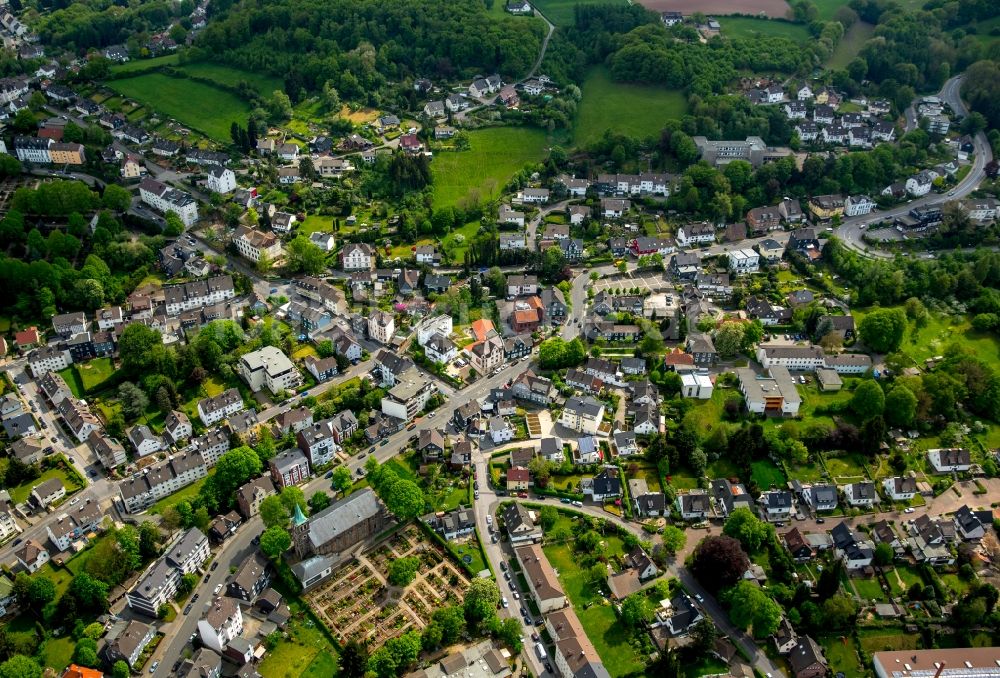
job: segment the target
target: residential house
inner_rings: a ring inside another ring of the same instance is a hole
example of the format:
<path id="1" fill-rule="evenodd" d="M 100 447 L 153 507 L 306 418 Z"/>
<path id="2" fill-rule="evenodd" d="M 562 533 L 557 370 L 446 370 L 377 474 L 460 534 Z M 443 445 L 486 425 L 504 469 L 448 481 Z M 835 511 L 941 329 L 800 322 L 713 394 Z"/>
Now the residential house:
<path id="1" fill-rule="evenodd" d="M 928 451 L 927 456 L 935 472 L 940 474 L 958 472 L 964 472 L 970 470 L 972 463 L 969 449 L 955 448 L 936 448 Z"/>
<path id="2" fill-rule="evenodd" d="M 366 243 L 347 243 L 343 248 L 340 254 L 341 266 L 344 271 L 351 271 L 370 270 L 374 269 L 375 259 L 375 253 L 371 246 Z"/>
<path id="3" fill-rule="evenodd" d="M 513 492 L 526 491 L 531 483 L 530 473 L 527 468 L 519 467 L 513 467 L 506 470 L 506 488 L 508 492 Z"/>
<path id="4" fill-rule="evenodd" d="M 773 489 L 762 493 L 759 501 L 764 509 L 767 520 L 772 521 L 785 520 L 789 518 L 794 510 L 792 493 L 786 490 L 777 490 Z"/>
<path id="5" fill-rule="evenodd" d="M 758 234 L 777 229 L 781 227 L 781 214 L 778 207 L 761 207 L 750 209 L 747 213 L 745 218 L 749 234 Z"/>
<path id="6" fill-rule="evenodd" d="M 229 581 L 227 587 L 227 595 L 231 597 L 251 604 L 269 585 L 271 580 L 270 561 L 257 550 L 239 565 L 236 572 Z"/>
<path id="7" fill-rule="evenodd" d="M 241 486 L 237 492 L 237 504 L 241 514 L 246 521 L 259 513 L 260 503 L 268 496 L 276 494 L 275 486 L 272 479 L 266 475 L 253 480 Z"/>
<path id="8" fill-rule="evenodd" d="M 710 244 L 715 242 L 715 226 L 706 222 L 699 222 L 701 223 L 688 224 L 680 226 L 677 231 L 677 242 L 680 246 L 685 247 L 701 244 Z"/>
<path id="9" fill-rule="evenodd" d="M 591 435 L 596 435 L 604 417 L 604 404 L 588 396 L 582 398 L 574 396 L 567 401 L 559 420 L 560 424 L 575 431 Z"/>
<path id="10" fill-rule="evenodd" d="M 271 479 L 277 489 L 296 485 L 310 478 L 310 469 L 308 460 L 303 452 L 297 448 L 293 448 L 280 453 L 269 461 Z"/>
<path id="11" fill-rule="evenodd" d="M 138 661 L 144 649 L 153 639 L 155 635 L 155 630 L 152 626 L 133 619 L 125 627 L 117 637 L 107 645 L 106 654 L 110 662 L 125 661 L 130 667 L 139 668 Z"/>
<path id="12" fill-rule="evenodd" d="M 709 367 L 715 364 L 718 359 L 718 353 L 715 348 L 714 343 L 710 335 L 700 332 L 690 332 L 687 338 L 686 352 L 693 357 L 694 363 L 698 366 Z"/>
<path id="13" fill-rule="evenodd" d="M 534 516 L 531 511 L 519 503 L 511 503 L 504 508 L 502 513 L 504 525 L 511 543 L 516 544 L 540 539 L 542 535 L 541 529 L 536 525 Z"/>
<path id="14" fill-rule="evenodd" d="M 798 642 L 789 654 L 788 659 L 791 666 L 794 678 L 822 678 L 827 675 L 829 668 L 821 646 L 808 636 L 798 638 Z"/>
<path id="15" fill-rule="evenodd" d="M 712 479 L 710 483 L 710 490 L 718 512 L 723 517 L 727 517 L 737 508 L 746 508 L 753 513 L 753 499 L 742 484 L 732 483 L 726 479 Z"/>
<path id="16" fill-rule="evenodd" d="M 199 417 L 205 426 L 211 426 L 244 409 L 243 399 L 238 389 L 231 388 L 216 396 L 205 398 L 198 402 L 198 409 Z"/>
<path id="17" fill-rule="evenodd" d="M 568 600 L 554 569 L 549 562 L 540 545 L 531 544 L 514 548 L 515 555 L 519 563 L 529 590 L 541 614 L 546 615 L 567 606 Z"/>
<path id="18" fill-rule="evenodd" d="M 908 501 L 914 497 L 917 492 L 916 479 L 912 476 L 897 476 L 888 478 L 883 481 L 883 485 L 886 493 L 892 501 Z"/>
<path id="19" fill-rule="evenodd" d="M 622 486 L 617 467 L 607 466 L 593 477 L 582 479 L 580 483 L 582 492 L 585 496 L 589 496 L 594 502 L 602 502 L 609 499 L 615 499 L 622 496 Z"/>
<path id="20" fill-rule="evenodd" d="M 211 601 L 209 608 L 198 622 L 198 632 L 203 645 L 221 654 L 231 641 L 242 633 L 244 625 L 241 607 L 233 597 L 221 596 Z"/>
<path id="21" fill-rule="evenodd" d="M 37 572 L 50 559 L 49 552 L 43 546 L 33 539 L 27 539 L 23 543 L 14 553 L 15 557 L 20 565 L 30 574 Z"/>
<path id="22" fill-rule="evenodd" d="M 265 386 L 273 395 L 285 390 L 293 389 L 301 383 L 301 376 L 297 369 L 287 356 L 278 348 L 271 346 L 265 346 L 260 349 L 243 355 L 238 362 L 236 370 L 254 392 L 261 391 Z"/>
<path id="23" fill-rule="evenodd" d="M 871 507 L 877 500 L 877 495 L 874 483 L 870 482 L 857 482 L 846 485 L 843 489 L 846 501 L 852 506 Z"/>
<path id="24" fill-rule="evenodd" d="M 783 540 L 786 548 L 789 552 L 794 560 L 798 562 L 803 562 L 809 560 L 813 557 L 813 549 L 804 538 L 798 528 L 794 527 L 788 532 L 783 535 Z"/>
<path id="25" fill-rule="evenodd" d="M 978 511 L 974 512 L 967 505 L 963 505 L 955 514 L 954 522 L 957 533 L 961 538 L 967 541 L 979 541 L 983 537 L 990 527 L 993 521 L 993 510 Z"/>
<path id="26" fill-rule="evenodd" d="M 848 217 L 862 216 L 868 214 L 875 210 L 877 206 L 874 200 L 865 195 L 859 195 L 857 196 L 850 196 L 846 199 L 844 213 Z"/>
<path id="27" fill-rule="evenodd" d="M 682 519 L 690 521 L 700 521 L 707 518 L 711 509 L 711 504 L 709 496 L 707 492 L 703 490 L 692 490 L 685 494 L 678 495 L 675 503 L 681 515 Z"/>

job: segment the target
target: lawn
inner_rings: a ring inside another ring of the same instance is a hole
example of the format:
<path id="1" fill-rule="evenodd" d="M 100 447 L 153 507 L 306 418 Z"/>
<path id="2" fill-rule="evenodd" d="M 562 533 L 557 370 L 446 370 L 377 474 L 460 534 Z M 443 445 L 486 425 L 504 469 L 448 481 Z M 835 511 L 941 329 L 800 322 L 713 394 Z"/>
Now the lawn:
<path id="1" fill-rule="evenodd" d="M 908 324 L 900 350 L 911 358 L 915 364 L 922 366 L 925 359 L 943 354 L 948 345 L 956 342 L 965 347 L 969 348 L 982 359 L 991 363 L 1000 362 L 1000 343 L 994 335 L 973 330 L 967 317 L 959 316 L 949 316 L 941 314 L 930 314 L 924 326 L 918 329 L 912 322 Z M 866 311 L 852 311 L 859 327 Z"/>
<path id="2" fill-rule="evenodd" d="M 588 583 L 575 555 L 568 545 L 547 545 L 543 549 L 551 564 L 557 571 L 564 588 L 587 634 L 611 675 L 617 677 L 641 671 L 644 664 L 629 642 L 629 635 L 623 625 L 619 623 L 614 610 L 605 599 L 595 594 Z M 620 554 L 622 550 L 621 540 L 616 537 L 607 537 L 605 552 L 610 555 Z"/>
<path id="3" fill-rule="evenodd" d="M 859 676 L 865 673 L 859 662 L 856 650 L 850 637 L 836 636 L 821 636 L 817 639 L 824 649 L 824 653 L 829 662 L 830 670 L 835 673 L 840 672 L 847 676 Z"/>
<path id="4" fill-rule="evenodd" d="M 792 478 L 796 479 L 803 483 L 808 482 L 815 483 L 823 481 L 823 468 L 818 464 L 813 462 L 805 465 L 792 467 L 790 471 Z"/>
<path id="5" fill-rule="evenodd" d="M 454 250 L 454 258 L 459 261 L 463 260 L 465 252 L 468 248 L 472 238 L 478 233 L 482 225 L 480 221 L 474 221 L 463 225 L 462 227 L 455 229 L 445 237 L 446 241 L 455 243 Z"/>
<path id="6" fill-rule="evenodd" d="M 176 65 L 178 61 L 178 54 L 171 54 L 163 56 L 147 59 L 132 60 L 126 63 L 113 65 L 111 68 L 112 73 L 118 74 L 123 73 L 131 73 L 145 70 L 161 66 Z"/>
<path id="7" fill-rule="evenodd" d="M 827 63 L 828 67 L 832 69 L 844 69 L 856 57 L 867 40 L 871 38 L 874 33 L 874 25 L 863 22 L 858 22 L 846 33 L 836 47 Z"/>
<path id="8" fill-rule="evenodd" d="M 689 678 L 697 678 L 703 676 L 711 676 L 726 675 L 727 671 L 728 665 L 715 657 L 706 657 L 692 664 L 685 665 L 684 670 L 684 675 Z"/>
<path id="9" fill-rule="evenodd" d="M 8 488 L 12 501 L 16 504 L 26 501 L 31 492 L 32 488 L 51 478 L 58 478 L 62 481 L 67 493 L 67 497 L 72 493 L 80 489 L 80 487 L 77 483 L 70 479 L 66 472 L 60 468 L 52 468 L 43 471 L 39 478 L 13 488 Z"/>
<path id="10" fill-rule="evenodd" d="M 75 364 L 58 372 L 63 378 L 73 395 L 77 398 L 83 398 L 85 391 L 81 377 L 77 370 Z"/>
<path id="11" fill-rule="evenodd" d="M 470 558 L 468 565 L 473 573 L 478 573 L 484 570 L 489 569 L 477 544 L 476 540 L 472 540 L 463 545 L 455 544 L 452 542 L 447 543 L 457 559 L 465 563 L 464 557 Z"/>
<path id="12" fill-rule="evenodd" d="M 923 585 L 923 579 L 915 570 L 908 566 L 897 566 L 887 573 L 886 578 L 890 584 L 892 596 L 896 596 L 904 594 L 915 582 Z"/>
<path id="13" fill-rule="evenodd" d="M 687 110 L 687 100 L 680 91 L 657 87 L 614 82 L 606 68 L 598 67 L 591 70 L 583 84 L 582 93 L 574 135 L 574 142 L 578 145 L 584 145 L 601 137 L 607 129 L 640 138 L 658 137 L 667 119 L 679 119 Z"/>
<path id="14" fill-rule="evenodd" d="M 783 37 L 799 42 L 804 42 L 810 39 L 810 35 L 805 25 L 763 18 L 745 17 L 735 17 L 727 17 L 722 23 L 722 34 L 732 38 L 752 38 L 760 36 L 769 37 Z"/>
<path id="15" fill-rule="evenodd" d="M 828 455 L 826 458 L 826 466 L 830 473 L 832 481 L 838 484 L 842 484 L 850 482 L 854 482 L 865 479 L 866 477 L 860 458 L 856 455 L 847 454 L 842 456 L 833 457 Z"/>
<path id="16" fill-rule="evenodd" d="M 867 601 L 874 600 L 881 600 L 885 599 L 885 594 L 882 589 L 879 580 L 875 578 L 852 578 L 851 581 L 857 591 L 859 596 Z"/>
<path id="17" fill-rule="evenodd" d="M 175 506 L 182 501 L 190 500 L 198 495 L 202 486 L 208 478 L 214 473 L 214 469 L 211 469 L 206 477 L 202 478 L 155 503 L 149 510 L 149 514 L 162 514 L 166 508 Z"/>
<path id="18" fill-rule="evenodd" d="M 966 593 L 970 586 L 970 582 L 963 579 L 956 574 L 941 574 L 940 577 L 944 584 L 958 597 L 960 597 Z"/>
<path id="19" fill-rule="evenodd" d="M 82 388 L 81 394 L 95 392 L 109 379 L 113 376 L 116 371 L 111 358 L 97 358 L 87 362 L 75 364 L 70 369 L 76 373 L 77 386 Z M 73 384 L 69 384 L 72 391 L 76 394 Z M 59 373 L 65 377 L 66 369 Z"/>
<path id="20" fill-rule="evenodd" d="M 880 651 L 903 650 L 917 649 L 920 634 L 912 634 L 902 633 L 902 629 L 880 629 L 869 631 L 859 631 L 859 637 L 860 645 L 864 651 L 871 653 Z"/>
<path id="21" fill-rule="evenodd" d="M 333 218 L 328 216 L 313 215 L 309 215 L 297 225 L 298 233 L 307 236 L 314 232 L 320 231 L 325 232 L 333 232 Z"/>
<path id="22" fill-rule="evenodd" d="M 574 6 L 578 5 L 587 4 L 603 4 L 605 0 L 540 0 L 532 4 L 553 23 L 558 26 L 571 27 L 575 24 Z"/>
<path id="23" fill-rule="evenodd" d="M 54 585 L 57 599 L 67 590 L 71 582 L 73 575 L 68 569 L 61 567 L 57 568 L 50 562 L 43 565 L 34 576 L 43 576 L 50 580 Z"/>
<path id="24" fill-rule="evenodd" d="M 709 464 L 706 470 L 706 475 L 710 478 L 727 478 L 739 476 L 739 470 L 729 459 L 721 458 Z"/>
<path id="25" fill-rule="evenodd" d="M 280 79 L 258 72 L 252 72 L 218 64 L 206 62 L 184 64 L 182 70 L 190 75 L 211 80 L 227 86 L 234 86 L 241 81 L 247 82 L 262 95 L 270 97 L 275 90 L 284 90 L 284 85 Z"/>
<path id="26" fill-rule="evenodd" d="M 638 468 L 634 478 L 641 478 L 645 480 L 650 492 L 661 492 L 659 473 L 657 467 L 650 465 L 643 465 Z M 631 465 L 626 463 L 626 468 Z"/>
<path id="27" fill-rule="evenodd" d="M 59 638 L 51 638 L 45 641 L 43 646 L 40 651 L 40 657 L 42 666 L 54 669 L 57 673 L 61 673 L 71 662 L 75 647 L 75 643 L 70 635 Z"/>
<path id="28" fill-rule="evenodd" d="M 773 463 L 767 460 L 759 460 L 751 463 L 751 474 L 754 481 L 762 491 L 772 487 L 785 488 L 787 481 L 784 472 Z"/>
<path id="29" fill-rule="evenodd" d="M 174 118 L 185 125 L 201 132 L 215 140 L 224 143 L 230 142 L 230 125 L 235 121 L 244 124 L 250 112 L 250 105 L 229 92 L 191 80 L 171 77 L 158 73 L 149 73 L 139 76 L 107 82 L 109 87 L 122 94 Z"/>
<path id="30" fill-rule="evenodd" d="M 433 199 L 435 209 L 462 203 L 471 204 L 495 199 L 511 177 L 528 163 L 540 162 L 545 156 L 546 136 L 541 130 L 524 127 L 497 127 L 468 132 L 470 143 L 469 150 L 437 153 L 431 165 L 434 184 Z"/>
<path id="31" fill-rule="evenodd" d="M 301 601 L 295 598 L 286 599 L 293 614 L 286 630 L 289 638 L 280 640 L 274 648 L 268 652 L 258 668 L 259 673 L 265 678 L 326 678 L 336 673 L 336 650 L 311 618 L 303 614 L 305 606 Z"/>

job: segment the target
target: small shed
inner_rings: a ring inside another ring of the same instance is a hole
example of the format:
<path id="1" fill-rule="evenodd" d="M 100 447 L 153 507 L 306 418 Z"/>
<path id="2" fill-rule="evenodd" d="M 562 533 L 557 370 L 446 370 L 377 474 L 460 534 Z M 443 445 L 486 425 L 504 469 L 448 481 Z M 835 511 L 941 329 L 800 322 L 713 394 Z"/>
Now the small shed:
<path id="1" fill-rule="evenodd" d="M 843 384 L 842 380 L 839 375 L 835 370 L 827 368 L 820 368 L 815 371 L 819 389 L 825 392 L 838 391 L 842 388 Z"/>

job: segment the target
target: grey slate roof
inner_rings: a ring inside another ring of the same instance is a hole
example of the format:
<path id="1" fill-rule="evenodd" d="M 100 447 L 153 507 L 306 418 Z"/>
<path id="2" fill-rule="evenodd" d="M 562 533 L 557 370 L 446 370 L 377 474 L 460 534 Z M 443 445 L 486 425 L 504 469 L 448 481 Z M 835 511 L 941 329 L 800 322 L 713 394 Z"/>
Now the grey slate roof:
<path id="1" fill-rule="evenodd" d="M 318 548 L 334 539 L 339 534 L 349 529 L 359 521 L 373 516 L 381 511 L 381 505 L 375 493 L 368 487 L 335 503 L 311 517 L 308 522 L 309 528 L 309 540 L 314 548 Z"/>

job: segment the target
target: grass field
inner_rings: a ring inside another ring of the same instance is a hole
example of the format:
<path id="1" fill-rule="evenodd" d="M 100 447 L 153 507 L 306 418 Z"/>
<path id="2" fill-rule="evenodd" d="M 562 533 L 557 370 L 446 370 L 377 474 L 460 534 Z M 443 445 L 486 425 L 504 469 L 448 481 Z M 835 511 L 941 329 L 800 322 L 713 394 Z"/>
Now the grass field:
<path id="1" fill-rule="evenodd" d="M 208 477 L 215 472 L 211 469 L 208 476 L 202 478 L 155 503 L 149 510 L 149 514 L 161 514 L 166 508 L 175 506 L 182 501 L 187 501 L 197 496 Z"/>
<path id="2" fill-rule="evenodd" d="M 550 545 L 543 548 L 552 566 L 557 570 L 565 591 L 576 611 L 583 627 L 609 672 L 615 678 L 641 671 L 645 664 L 629 642 L 629 635 L 623 625 L 619 623 L 614 610 L 603 598 L 594 594 L 592 586 L 586 582 L 586 577 L 570 547 L 563 545 Z M 621 554 L 622 549 L 621 541 L 616 537 L 608 537 L 605 552 L 609 555 Z"/>
<path id="3" fill-rule="evenodd" d="M 149 74 L 107 82 L 109 87 L 122 94 L 176 119 L 181 123 L 202 132 L 213 139 L 225 143 L 230 141 L 229 131 L 232 122 L 237 121 L 244 124 L 251 110 L 248 104 L 230 93 L 201 83 L 179 78 L 173 78 L 157 73 Z"/>
<path id="4" fill-rule="evenodd" d="M 42 661 L 42 666 L 54 669 L 57 673 L 61 673 L 70 664 L 75 648 L 75 643 L 70 635 L 59 638 L 51 638 L 46 640 L 40 652 L 40 657 Z"/>
<path id="5" fill-rule="evenodd" d="M 835 673 L 840 672 L 847 676 L 859 676 L 864 674 L 864 670 L 860 664 L 857 652 L 850 637 L 833 636 L 817 637 L 817 639 L 824 649 L 824 653 L 829 662 L 830 670 Z"/>
<path id="6" fill-rule="evenodd" d="M 181 70 L 193 76 L 202 77 L 232 87 L 241 81 L 249 82 L 260 94 L 270 97 L 275 90 L 283 90 L 283 84 L 280 79 L 260 73 L 252 72 L 219 64 L 201 62 L 182 65 Z"/>
<path id="7" fill-rule="evenodd" d="M 918 634 L 901 633 L 901 629 L 887 629 L 876 630 L 859 632 L 859 639 L 862 649 L 869 653 L 884 651 L 917 649 L 919 638 Z"/>
<path id="8" fill-rule="evenodd" d="M 875 578 L 853 578 L 852 582 L 860 597 L 866 601 L 877 600 L 882 600 L 886 597 L 882 589 L 879 580 Z"/>
<path id="9" fill-rule="evenodd" d="M 576 5 L 591 4 L 603 4 L 604 0 L 538 0 L 532 4 L 553 23 L 559 26 L 569 27 L 574 25 L 574 8 Z M 620 3 L 622 0 L 613 0 Z M 501 3 L 493 3 L 498 5 Z"/>
<path id="10" fill-rule="evenodd" d="M 170 54 L 164 56 L 147 59 L 132 60 L 126 63 L 113 65 L 111 68 L 112 73 L 131 73 L 161 66 L 177 65 L 178 61 L 178 54 Z"/>
<path id="11" fill-rule="evenodd" d="M 325 678 L 337 674 L 336 650 L 311 619 L 303 614 L 305 605 L 296 598 L 286 599 L 293 615 L 286 629 L 288 638 L 280 640 L 274 649 L 269 651 L 257 669 L 264 678 Z"/>
<path id="12" fill-rule="evenodd" d="M 309 215 L 297 225 L 298 233 L 305 235 L 309 235 L 314 232 L 320 231 L 325 232 L 333 232 L 333 217 L 316 215 Z"/>
<path id="13" fill-rule="evenodd" d="M 573 141 L 579 146 L 599 138 L 608 129 L 641 138 L 657 137 L 667 119 L 680 118 L 687 111 L 687 100 L 681 92 L 658 87 L 637 85 L 613 82 L 606 68 L 595 68 L 588 75 L 582 86 L 583 97 L 580 103 Z"/>
<path id="14" fill-rule="evenodd" d="M 844 68 L 855 58 L 866 41 L 871 38 L 874 33 L 874 25 L 862 22 L 858 22 L 847 32 L 838 44 L 827 63 L 828 68 L 840 69 Z"/>
<path id="15" fill-rule="evenodd" d="M 751 463 L 751 467 L 752 477 L 762 491 L 770 488 L 774 486 L 778 488 L 785 488 L 787 480 L 783 471 L 773 463 L 767 460 L 759 460 Z"/>
<path id="16" fill-rule="evenodd" d="M 80 489 L 80 486 L 72 480 L 62 468 L 53 468 L 43 471 L 39 478 L 13 488 L 8 488 L 11 498 L 14 503 L 21 503 L 26 501 L 32 489 L 46 480 L 53 478 L 58 478 L 63 484 L 68 495 Z M 64 498 L 64 501 L 69 500 Z"/>
<path id="17" fill-rule="evenodd" d="M 859 481 L 865 479 L 865 473 L 859 457 L 850 454 L 836 457 L 827 457 L 826 462 L 827 468 L 831 475 L 831 480 L 836 483 L 841 484 Z"/>
<path id="18" fill-rule="evenodd" d="M 496 198 L 510 178 L 527 163 L 539 162 L 545 157 L 546 134 L 540 130 L 523 127 L 502 127 L 469 131 L 470 147 L 468 151 L 437 153 L 431 165 L 434 181 L 433 200 L 435 209 L 454 205 L 463 201 L 482 202 Z"/>
<path id="19" fill-rule="evenodd" d="M 763 36 L 768 37 L 783 37 L 799 42 L 803 42 L 810 39 L 810 35 L 805 25 L 752 17 L 727 17 L 721 22 L 722 28 L 722 34 L 732 38 L 739 38 Z"/>

